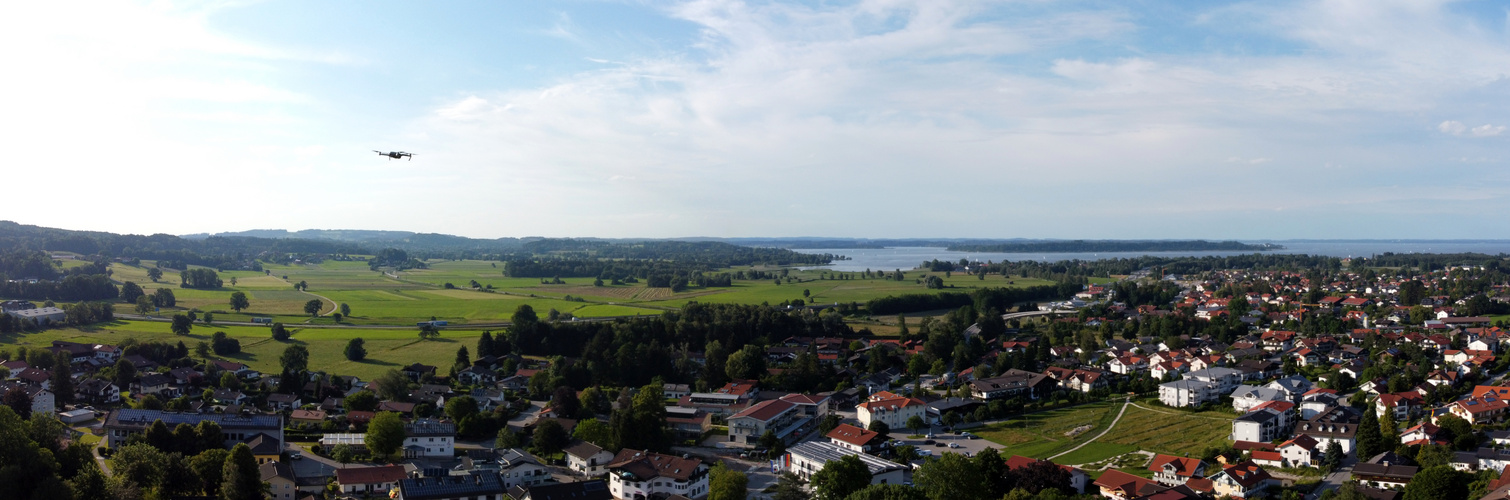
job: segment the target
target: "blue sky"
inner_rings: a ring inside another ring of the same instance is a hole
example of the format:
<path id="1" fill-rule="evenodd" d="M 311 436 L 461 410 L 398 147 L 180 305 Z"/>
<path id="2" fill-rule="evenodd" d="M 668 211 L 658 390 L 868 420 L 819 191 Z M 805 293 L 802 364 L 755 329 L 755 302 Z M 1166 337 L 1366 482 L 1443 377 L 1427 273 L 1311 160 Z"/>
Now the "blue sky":
<path id="1" fill-rule="evenodd" d="M 91 4 L 12 2 L 0 10 L 13 24 L 0 34 L 0 110 L 10 188 L 0 200 L 0 218 L 56 227 L 138 233 L 325 228 L 393 229 L 487 237 L 534 235 L 628 237 L 733 236 L 1156 238 L 1510 238 L 1510 76 L 1510 10 L 1503 2 L 1360 0 L 1307 2 L 945 1 L 752 2 L 709 0 L 685 2 L 103 2 Z M 389 161 L 373 149 L 415 151 L 414 161 Z"/>

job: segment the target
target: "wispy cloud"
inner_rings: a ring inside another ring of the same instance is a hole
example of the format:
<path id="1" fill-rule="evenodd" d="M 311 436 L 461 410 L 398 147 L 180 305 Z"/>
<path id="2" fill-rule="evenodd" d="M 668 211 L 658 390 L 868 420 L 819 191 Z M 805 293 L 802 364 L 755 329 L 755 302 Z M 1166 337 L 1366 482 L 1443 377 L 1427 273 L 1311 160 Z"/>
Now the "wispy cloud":
<path id="1" fill-rule="evenodd" d="M 1479 138 L 1498 136 L 1506 130 L 1506 126 L 1498 125 L 1485 124 L 1478 126 L 1470 127 L 1461 122 L 1453 120 L 1449 120 L 1443 122 L 1438 125 L 1438 130 L 1446 134 Z"/>

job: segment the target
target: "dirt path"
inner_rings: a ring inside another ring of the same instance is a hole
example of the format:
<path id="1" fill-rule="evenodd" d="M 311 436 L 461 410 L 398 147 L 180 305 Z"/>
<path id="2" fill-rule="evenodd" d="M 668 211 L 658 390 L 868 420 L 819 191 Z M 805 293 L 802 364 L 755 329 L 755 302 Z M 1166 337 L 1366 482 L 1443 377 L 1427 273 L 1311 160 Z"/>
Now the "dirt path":
<path id="1" fill-rule="evenodd" d="M 1218 417 L 1212 417 L 1201 415 L 1195 415 L 1186 413 L 1155 409 L 1147 407 L 1134 403 L 1131 405 L 1140 409 L 1151 412 L 1169 415 L 1183 415 L 1198 418 L 1202 418 L 1216 420 L 1230 420 L 1230 419 Z"/>
<path id="2" fill-rule="evenodd" d="M 1084 442 L 1070 449 L 1047 458 L 1049 461 L 1059 457 L 1073 452 L 1095 441 L 1113 429 L 1123 416 L 1128 406 L 1131 404 L 1129 396 L 1124 402 L 1124 405 L 1117 416 L 1109 426 L 1099 434 Z"/>

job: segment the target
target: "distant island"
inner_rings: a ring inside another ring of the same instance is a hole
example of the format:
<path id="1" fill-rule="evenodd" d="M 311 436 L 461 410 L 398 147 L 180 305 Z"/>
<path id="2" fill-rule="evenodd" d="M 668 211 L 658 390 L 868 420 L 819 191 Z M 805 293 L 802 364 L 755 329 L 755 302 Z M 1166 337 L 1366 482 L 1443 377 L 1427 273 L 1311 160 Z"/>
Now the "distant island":
<path id="1" fill-rule="evenodd" d="M 1010 243 L 976 243 L 954 244 L 945 247 L 951 251 L 1014 253 L 1060 252 L 1161 252 L 1184 251 L 1265 251 L 1283 250 L 1285 246 L 1274 244 L 1249 244 L 1236 241 L 1213 242 L 1204 240 L 1160 240 L 1146 241 L 1124 240 L 1074 240 L 1070 241 L 1049 241 Z"/>

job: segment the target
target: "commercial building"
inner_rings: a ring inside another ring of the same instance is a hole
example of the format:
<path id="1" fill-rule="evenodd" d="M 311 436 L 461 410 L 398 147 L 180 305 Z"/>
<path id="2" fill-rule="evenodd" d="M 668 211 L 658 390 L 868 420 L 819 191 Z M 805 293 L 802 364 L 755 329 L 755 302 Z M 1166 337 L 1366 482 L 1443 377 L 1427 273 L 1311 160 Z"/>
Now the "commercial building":
<path id="1" fill-rule="evenodd" d="M 103 426 L 106 432 L 106 445 L 113 448 L 124 442 L 130 435 L 143 432 L 158 420 L 162 420 L 169 429 L 174 429 L 180 423 L 195 426 L 204 421 L 212 421 L 219 425 L 225 440 L 224 445 L 229 446 L 252 439 L 260 435 L 267 435 L 281 443 L 284 437 L 282 416 L 276 415 L 262 415 L 250 416 L 215 414 L 194 414 L 169 412 L 157 410 L 120 409 L 110 412 Z"/>
<path id="2" fill-rule="evenodd" d="M 825 466 L 828 462 L 840 460 L 847 456 L 857 456 L 867 467 L 872 475 L 871 484 L 903 484 L 905 467 L 893 462 L 859 452 L 830 443 L 814 441 L 806 441 L 791 447 L 783 458 L 783 465 L 786 470 L 804 479 L 808 479 Z"/>

